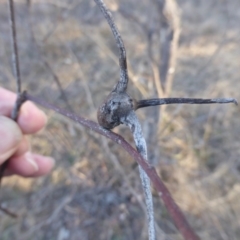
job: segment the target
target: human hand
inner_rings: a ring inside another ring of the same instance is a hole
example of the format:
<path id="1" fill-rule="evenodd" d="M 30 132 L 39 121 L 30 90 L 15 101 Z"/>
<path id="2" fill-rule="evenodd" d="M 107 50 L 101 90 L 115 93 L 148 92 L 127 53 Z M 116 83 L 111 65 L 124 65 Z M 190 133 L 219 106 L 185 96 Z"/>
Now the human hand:
<path id="1" fill-rule="evenodd" d="M 26 135 L 33 134 L 37 132 L 44 127 L 47 121 L 46 115 L 32 103 L 28 101 L 23 104 L 20 111 L 17 123 L 10 118 L 11 112 L 14 106 L 16 98 L 16 94 L 9 91 L 0 87 L 0 166 L 4 162 L 9 159 L 9 163 L 7 168 L 5 172 L 5 175 L 17 174 L 24 177 L 36 177 L 41 176 L 47 174 L 51 170 L 54 165 L 54 161 L 52 158 L 43 156 L 36 154 L 31 153 L 29 141 L 27 139 Z"/>

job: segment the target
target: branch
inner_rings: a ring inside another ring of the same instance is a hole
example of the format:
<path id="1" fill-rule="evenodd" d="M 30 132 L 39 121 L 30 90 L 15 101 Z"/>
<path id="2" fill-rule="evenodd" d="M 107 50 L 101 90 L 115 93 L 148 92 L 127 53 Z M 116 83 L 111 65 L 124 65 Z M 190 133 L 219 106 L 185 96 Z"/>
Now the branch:
<path id="1" fill-rule="evenodd" d="M 21 94 L 21 82 L 20 71 L 18 54 L 17 39 L 16 29 L 15 20 L 14 4 L 13 0 L 9 0 L 9 20 L 11 32 L 12 46 L 12 62 L 14 74 L 16 79 L 17 91 L 17 98 L 13 109 L 11 114 L 11 118 L 15 121 L 17 121 L 17 119 L 21 105 L 24 103 L 25 99 L 23 96 L 25 94 Z M 8 160 L 1 165 L 0 170 L 0 187 L 1 185 L 1 181 L 4 173 L 8 165 Z"/>
<path id="2" fill-rule="evenodd" d="M 120 124 L 123 123 L 127 124 L 132 130 L 137 148 L 139 152 L 143 157 L 143 158 L 147 159 L 147 149 L 145 140 L 142 135 L 141 127 L 133 110 L 134 103 L 132 99 L 126 92 L 127 88 L 128 81 L 128 77 L 126 55 L 124 44 L 111 15 L 109 11 L 106 7 L 102 0 L 95 0 L 96 4 L 100 7 L 111 29 L 114 36 L 119 49 L 120 80 L 118 82 L 103 104 L 99 107 L 98 112 L 98 121 L 101 126 L 106 128 L 111 129 Z M 140 166 L 140 175 L 145 196 L 146 203 L 146 207 L 148 219 L 148 230 L 149 240 L 155 240 L 154 214 L 152 198 L 151 188 L 149 179 L 143 169 Z M 138 137 L 142 140 L 140 142 Z"/>
<path id="3" fill-rule="evenodd" d="M 147 149 L 146 142 L 143 136 L 141 126 L 134 111 L 131 111 L 127 116 L 121 119 L 122 122 L 128 126 L 131 130 L 135 143 L 137 149 L 140 154 L 145 160 L 146 161 L 148 161 L 147 153 Z M 140 176 L 145 196 L 147 214 L 148 218 L 148 229 L 149 239 L 151 240 L 155 240 L 155 229 L 154 224 L 155 226 L 154 215 L 154 210 L 152 197 L 150 181 L 147 175 L 140 165 L 139 167 L 140 175 Z"/>
<path id="4" fill-rule="evenodd" d="M 11 32 L 12 46 L 12 61 L 14 74 L 16 79 L 17 91 L 17 98 L 13 109 L 11 113 L 11 118 L 16 122 L 19 114 L 20 108 L 25 101 L 25 92 L 21 93 L 21 80 L 19 62 L 18 54 L 17 39 L 16 29 L 15 20 L 14 4 L 13 0 L 8 0 L 9 6 L 9 20 Z M 0 186 L 1 188 L 1 184 L 4 173 L 7 168 L 9 163 L 9 159 L 7 159 L 0 167 Z M 12 217 L 16 217 L 18 216 L 7 209 L 0 206 L 0 210 L 4 212 Z"/>
<path id="5" fill-rule="evenodd" d="M 135 109 L 137 109 L 145 107 L 161 105 L 176 104 L 213 104 L 217 103 L 220 104 L 233 103 L 238 106 L 238 101 L 237 103 L 236 99 L 230 98 L 224 98 L 208 99 L 190 98 L 153 98 L 155 99 L 150 99 L 140 100 L 136 102 Z"/>
<path id="6" fill-rule="evenodd" d="M 112 15 L 102 0 L 94 0 L 103 13 L 111 29 L 116 42 L 119 50 L 119 57 L 120 75 L 120 79 L 114 89 L 112 90 L 118 93 L 125 92 L 127 89 L 128 80 L 127 63 L 126 56 L 126 52 L 123 41 L 117 28 L 112 17 Z"/>
<path id="7" fill-rule="evenodd" d="M 93 131 L 94 131 L 108 138 L 114 142 L 120 145 L 142 168 L 146 173 L 152 182 L 155 188 L 159 195 L 162 199 L 172 218 L 175 224 L 183 236 L 185 240 L 199 240 L 199 237 L 195 234 L 193 230 L 188 223 L 180 209 L 171 196 L 170 192 L 169 192 L 164 184 L 161 180 L 156 171 L 154 167 L 150 166 L 148 162 L 146 162 L 144 158 L 121 136 L 102 127 L 96 123 L 92 121 L 87 119 L 68 112 L 64 110 L 54 106 L 39 99 L 28 94 L 26 94 L 26 99 L 34 102 L 46 108 L 51 109 L 56 112 L 67 117 L 75 122 L 79 123 Z"/>

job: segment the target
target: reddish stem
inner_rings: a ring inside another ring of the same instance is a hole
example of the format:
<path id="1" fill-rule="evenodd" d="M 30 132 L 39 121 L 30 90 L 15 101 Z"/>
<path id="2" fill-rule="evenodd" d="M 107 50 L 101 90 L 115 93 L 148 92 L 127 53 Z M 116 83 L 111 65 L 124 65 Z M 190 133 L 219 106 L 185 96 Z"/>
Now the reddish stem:
<path id="1" fill-rule="evenodd" d="M 48 108 L 65 116 L 76 122 L 77 122 L 90 129 L 110 139 L 121 146 L 125 150 L 131 155 L 144 170 L 152 182 L 155 188 L 159 194 L 162 199 L 172 218 L 176 226 L 179 230 L 185 240 L 201 240 L 196 234 L 187 221 L 180 209 L 171 196 L 170 192 L 168 190 L 157 174 L 155 168 L 150 165 L 123 137 L 115 133 L 103 128 L 95 122 L 68 112 L 55 106 L 41 100 L 26 93 L 26 99 L 34 102 L 44 107 Z"/>

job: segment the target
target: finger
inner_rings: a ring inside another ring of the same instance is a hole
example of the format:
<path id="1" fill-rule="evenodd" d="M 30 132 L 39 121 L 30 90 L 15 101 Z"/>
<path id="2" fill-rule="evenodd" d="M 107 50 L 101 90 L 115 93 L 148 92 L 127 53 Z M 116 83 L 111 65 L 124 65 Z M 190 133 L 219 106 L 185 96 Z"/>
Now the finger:
<path id="1" fill-rule="evenodd" d="M 42 129 L 45 125 L 47 121 L 47 118 L 44 112 L 40 110 L 31 102 L 27 101 L 22 107 L 20 110 L 20 113 L 17 121 L 24 134 L 32 134 L 37 132 Z"/>
<path id="2" fill-rule="evenodd" d="M 34 159 L 37 164 L 39 168 L 39 170 L 29 177 L 37 177 L 42 176 L 47 174 L 51 171 L 55 164 L 55 160 L 53 158 L 39 155 L 38 154 L 34 154 Z"/>
<path id="3" fill-rule="evenodd" d="M 0 116 L 0 163 L 1 164 L 11 156 L 17 149 L 22 139 L 22 134 L 21 130 L 17 124 L 12 120 L 11 119 L 4 116 Z"/>
<path id="4" fill-rule="evenodd" d="M 14 157 L 12 157 L 9 161 L 8 166 L 8 170 L 12 173 L 20 175 L 25 176 L 25 177 L 31 175 L 35 173 L 39 170 L 39 168 L 32 155 L 30 152 L 28 152 L 23 155 Z"/>
<path id="5" fill-rule="evenodd" d="M 21 156 L 11 158 L 9 162 L 7 174 L 8 175 L 16 174 L 25 177 L 35 177 L 44 175 L 48 173 L 52 169 L 54 165 L 54 161 L 52 158 L 30 153 L 31 152 L 28 152 Z"/>
<path id="6" fill-rule="evenodd" d="M 28 101 L 24 103 L 20 110 L 19 116 L 17 121 L 21 129 L 24 134 L 30 134 L 38 132 L 39 130 L 43 128 L 47 121 L 47 118 L 44 112 L 39 109 L 32 103 Z M 10 117 L 12 109 L 13 109 L 16 99 L 16 94 L 0 87 L 0 115 L 2 115 Z"/>

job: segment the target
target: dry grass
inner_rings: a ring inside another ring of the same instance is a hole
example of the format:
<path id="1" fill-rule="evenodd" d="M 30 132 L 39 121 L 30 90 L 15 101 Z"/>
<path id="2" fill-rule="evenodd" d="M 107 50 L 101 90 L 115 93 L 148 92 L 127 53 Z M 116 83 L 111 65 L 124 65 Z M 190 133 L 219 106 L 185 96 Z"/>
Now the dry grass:
<path id="1" fill-rule="evenodd" d="M 19 220 L 11 219 L 0 212 L 0 238 L 4 240 L 12 239 L 57 240 L 72 239 L 109 239 L 113 240 L 128 239 L 146 239 L 145 215 L 142 202 L 142 192 L 136 164 L 116 146 L 94 133 L 84 129 L 47 110 L 49 121 L 46 129 L 32 138 L 32 149 L 40 153 L 53 156 L 57 161 L 56 169 L 48 176 L 34 180 L 15 177 L 5 178 L 2 192 L 4 196 L 1 201 L 20 215 Z M 160 132 L 156 133 L 158 141 L 153 146 L 161 151 L 156 166 L 160 174 L 193 227 L 204 240 L 236 240 L 240 238 L 240 207 L 239 203 L 240 185 L 240 152 L 239 148 L 240 132 L 238 121 L 240 115 L 238 106 L 168 106 L 162 115 Z M 33 0 L 32 12 L 33 31 L 43 54 L 60 80 L 73 110 L 80 115 L 96 120 L 96 108 L 118 79 L 117 50 L 107 25 L 100 12 L 92 1 L 85 0 L 51 1 Z M 239 98 L 239 70 L 240 54 L 239 39 L 240 4 L 238 0 L 222 1 L 194 1 L 178 0 L 181 12 L 181 32 L 179 49 L 171 96 L 182 97 L 232 97 Z M 36 45 L 32 40 L 26 3 L 19 0 L 16 5 L 21 70 L 24 88 L 33 94 L 62 107 L 66 107 L 52 76 L 40 58 Z M 135 98 L 151 97 L 153 83 L 147 55 L 146 35 L 136 23 L 125 18 L 117 11 L 113 13 L 125 43 L 133 80 L 128 88 Z M 10 64 L 11 52 L 9 36 L 6 0 L 0 0 L 0 7 L 0 81 L 1 85 L 9 89 L 15 90 Z M 158 232 L 164 231 L 165 239 L 174 240 L 181 239 L 162 203 L 156 195 L 154 199 Z M 147 24 L 149 14 L 157 14 L 153 5 L 144 1 L 109 1 L 110 9 L 126 8 Z M 147 110 L 139 110 L 139 115 L 147 136 L 148 122 L 152 120 Z M 115 129 L 132 142 L 131 135 L 127 129 L 122 127 Z"/>

